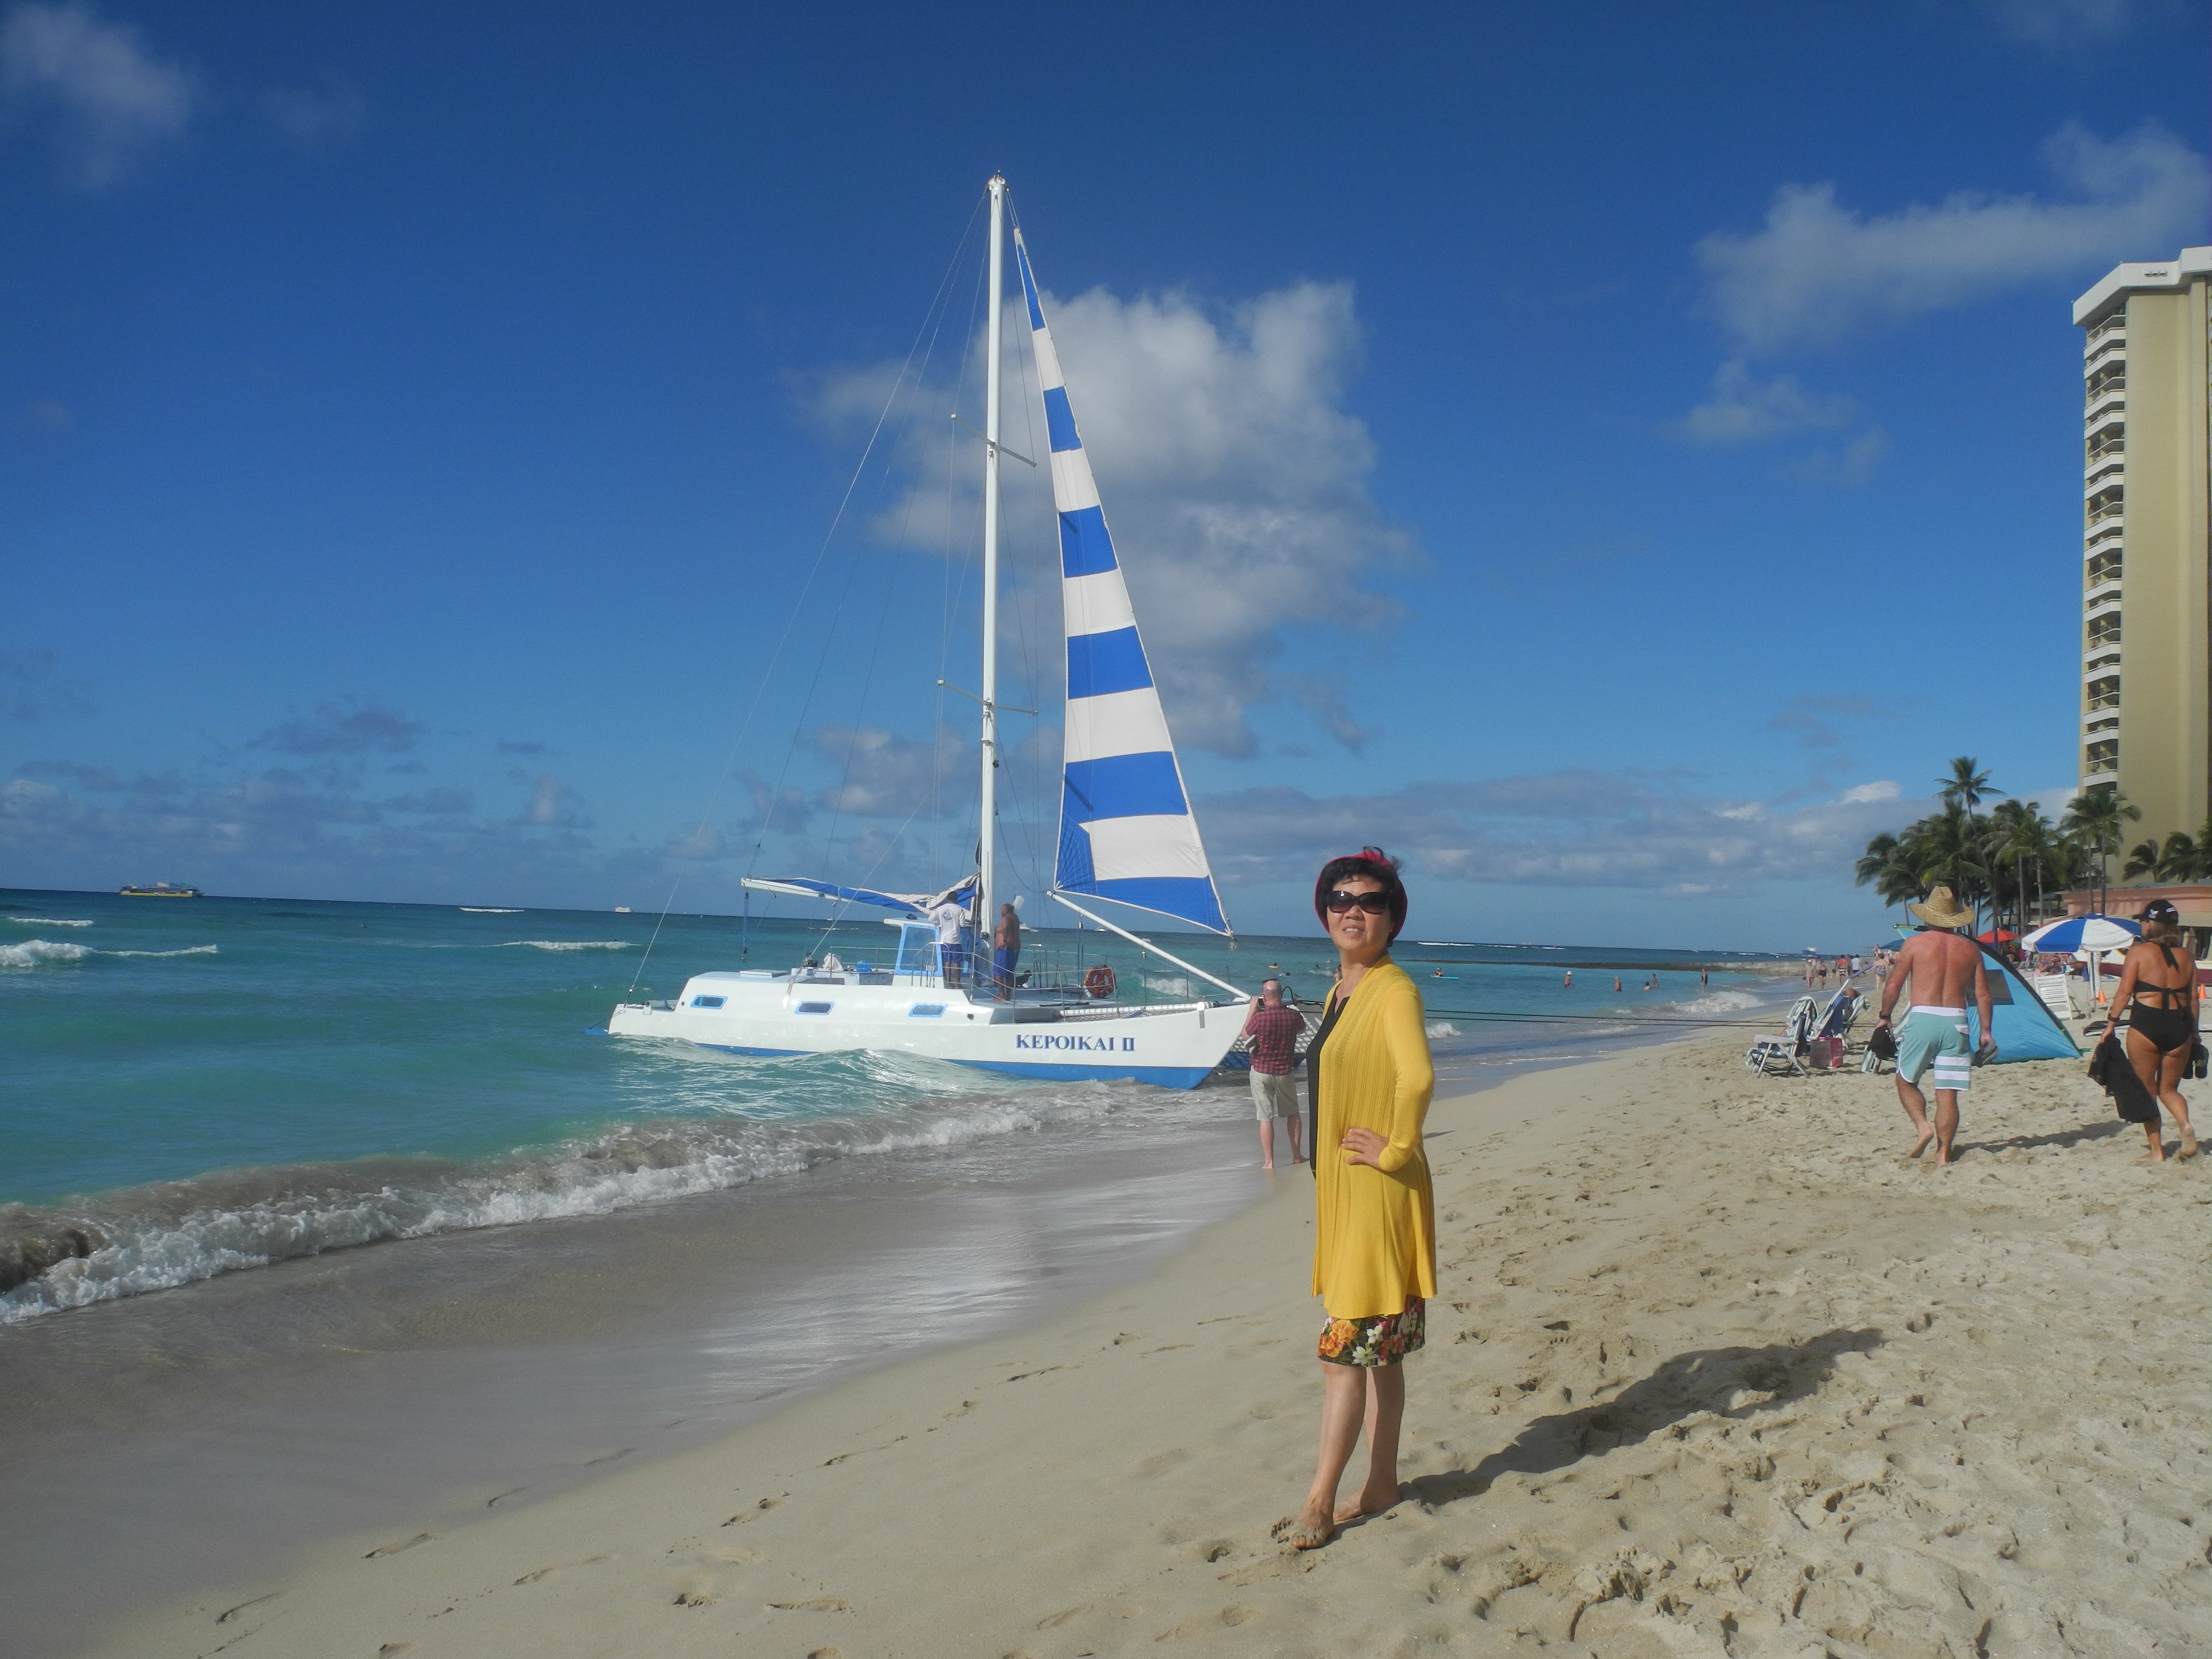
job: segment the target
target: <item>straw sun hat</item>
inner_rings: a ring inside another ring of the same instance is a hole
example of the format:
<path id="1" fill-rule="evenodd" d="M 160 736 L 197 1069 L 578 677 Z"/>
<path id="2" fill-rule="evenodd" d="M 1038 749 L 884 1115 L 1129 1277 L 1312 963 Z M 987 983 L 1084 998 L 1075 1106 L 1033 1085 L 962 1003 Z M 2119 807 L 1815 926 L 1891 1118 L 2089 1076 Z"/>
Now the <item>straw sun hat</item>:
<path id="1" fill-rule="evenodd" d="M 1924 903 L 1909 903 L 1905 908 L 1911 915 L 1931 927 L 1951 929 L 1972 927 L 1975 918 L 1973 911 L 1960 908 L 1950 887 L 1936 886 Z"/>

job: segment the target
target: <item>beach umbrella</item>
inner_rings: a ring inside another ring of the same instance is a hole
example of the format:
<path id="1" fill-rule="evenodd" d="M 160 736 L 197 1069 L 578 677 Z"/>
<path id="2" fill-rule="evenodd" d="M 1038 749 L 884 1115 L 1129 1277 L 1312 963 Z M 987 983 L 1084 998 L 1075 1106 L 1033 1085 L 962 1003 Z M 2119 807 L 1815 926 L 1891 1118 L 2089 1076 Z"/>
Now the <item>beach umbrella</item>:
<path id="1" fill-rule="evenodd" d="M 1986 931 L 1976 935 L 1978 940 L 1984 944 L 2012 942 L 2020 937 L 2012 930 L 2000 927 L 1991 931 Z"/>
<path id="2" fill-rule="evenodd" d="M 2021 942 L 2027 950 L 2056 953 L 2070 952 L 2085 949 L 2100 951 L 2129 946 L 2141 935 L 2141 926 L 2137 922 L 2100 915 L 2064 918 L 2030 932 Z"/>

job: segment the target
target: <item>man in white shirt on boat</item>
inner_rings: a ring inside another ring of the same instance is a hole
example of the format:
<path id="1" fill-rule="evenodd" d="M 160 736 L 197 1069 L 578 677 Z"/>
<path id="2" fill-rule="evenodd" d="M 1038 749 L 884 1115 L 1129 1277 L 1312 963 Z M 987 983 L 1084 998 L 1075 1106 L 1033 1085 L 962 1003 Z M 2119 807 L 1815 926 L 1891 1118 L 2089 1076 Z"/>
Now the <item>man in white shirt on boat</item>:
<path id="1" fill-rule="evenodd" d="M 966 906 L 949 897 L 927 911 L 927 918 L 935 924 L 943 982 L 946 988 L 960 988 L 964 956 L 963 937 L 969 917 Z"/>

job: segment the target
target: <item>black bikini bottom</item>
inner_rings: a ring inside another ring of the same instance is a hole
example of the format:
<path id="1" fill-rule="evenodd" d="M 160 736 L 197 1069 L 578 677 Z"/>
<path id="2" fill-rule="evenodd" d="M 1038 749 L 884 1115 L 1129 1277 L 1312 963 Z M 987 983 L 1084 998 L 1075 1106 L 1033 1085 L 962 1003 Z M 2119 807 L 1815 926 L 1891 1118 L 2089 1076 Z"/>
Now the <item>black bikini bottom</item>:
<path id="1" fill-rule="evenodd" d="M 2137 1005 L 2130 1012 L 2130 1026 L 2162 1054 L 2186 1048 L 2197 1036 L 2197 1030 L 2191 1009 L 2154 1009 Z"/>

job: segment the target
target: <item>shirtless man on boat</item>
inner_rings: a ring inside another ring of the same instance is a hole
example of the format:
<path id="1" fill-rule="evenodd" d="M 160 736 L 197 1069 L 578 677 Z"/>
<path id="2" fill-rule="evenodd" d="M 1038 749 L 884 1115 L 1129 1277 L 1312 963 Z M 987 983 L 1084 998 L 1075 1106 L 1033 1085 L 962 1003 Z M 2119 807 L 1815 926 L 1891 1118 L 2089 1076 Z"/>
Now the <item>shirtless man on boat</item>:
<path id="1" fill-rule="evenodd" d="M 1934 1139 L 1937 1166 L 1949 1167 L 1960 1119 L 1959 1096 L 1971 1086 L 1971 1067 L 1977 1057 L 1969 1046 L 1966 1006 L 1971 994 L 1984 1037 L 1979 1059 L 1993 1059 L 1997 1049 L 1991 1037 L 1992 996 L 1983 952 L 1957 929 L 1972 929 L 1974 914 L 1958 906 L 1948 887 L 1936 887 L 1926 902 L 1907 905 L 1908 912 L 1923 925 L 1903 946 L 1883 989 L 1878 1025 L 1890 1026 L 1892 1011 L 1910 979 L 1913 994 L 1904 1023 L 1893 1030 L 1897 1049 L 1895 1080 L 1899 1100 L 1917 1134 L 1909 1157 L 1917 1158 Z M 1932 1127 L 1919 1079 L 1931 1072 L 1936 1105 Z"/>

